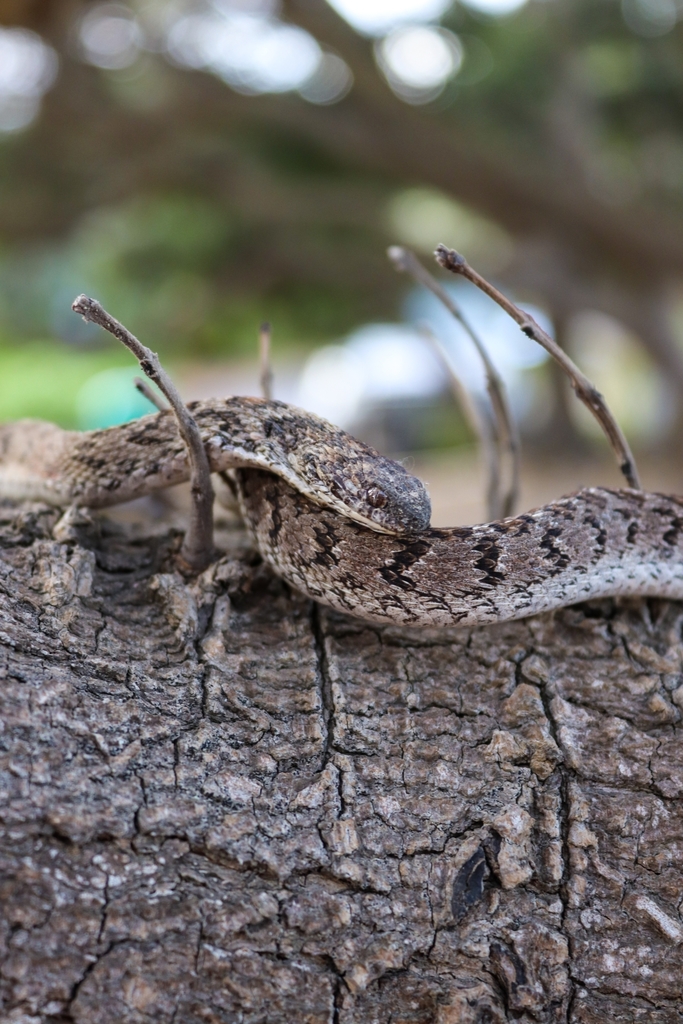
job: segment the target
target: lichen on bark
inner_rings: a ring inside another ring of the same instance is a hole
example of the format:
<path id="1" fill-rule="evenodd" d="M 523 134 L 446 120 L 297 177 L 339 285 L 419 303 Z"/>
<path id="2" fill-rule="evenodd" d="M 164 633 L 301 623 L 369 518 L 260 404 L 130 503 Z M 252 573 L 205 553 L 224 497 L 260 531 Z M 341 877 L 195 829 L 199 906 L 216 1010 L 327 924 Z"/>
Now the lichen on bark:
<path id="1" fill-rule="evenodd" d="M 445 633 L 374 627 L 328 612 L 289 590 L 241 544 L 191 583 L 172 569 L 177 534 L 136 535 L 103 519 L 54 534 L 57 514 L 41 505 L 0 509 L 0 820 L 0 1020 L 9 1024 L 181 1024 L 390 1024 L 633 1021 L 662 1024 L 683 1019 L 683 890 L 682 605 L 666 602 L 595 603 L 515 623 Z"/>

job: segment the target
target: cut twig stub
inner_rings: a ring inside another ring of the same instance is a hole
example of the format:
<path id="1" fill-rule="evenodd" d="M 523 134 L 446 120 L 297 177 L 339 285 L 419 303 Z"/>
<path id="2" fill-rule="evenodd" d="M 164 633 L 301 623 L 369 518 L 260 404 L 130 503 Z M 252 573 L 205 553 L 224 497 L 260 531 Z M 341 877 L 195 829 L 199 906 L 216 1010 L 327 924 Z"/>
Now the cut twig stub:
<path id="1" fill-rule="evenodd" d="M 460 253 L 441 244 L 435 250 L 435 258 L 442 267 L 469 280 L 498 304 L 518 325 L 527 336 L 538 343 L 552 356 L 568 377 L 577 396 L 587 407 L 600 425 L 610 444 L 629 487 L 640 491 L 641 486 L 635 460 L 628 443 L 616 420 L 609 409 L 603 396 L 563 350 L 536 322 L 530 315 L 518 307 L 470 266 Z"/>
<path id="2" fill-rule="evenodd" d="M 214 497 L 209 464 L 197 423 L 185 405 L 170 377 L 162 367 L 157 354 L 145 346 L 95 300 L 81 294 L 73 301 L 72 308 L 86 320 L 102 327 L 118 339 L 134 354 L 146 376 L 154 382 L 168 401 L 176 418 L 179 430 L 188 450 L 192 502 L 189 525 L 180 552 L 180 558 L 191 572 L 200 572 L 209 565 L 213 557 L 213 505 Z"/>
<path id="3" fill-rule="evenodd" d="M 272 393 L 273 375 L 271 365 L 271 336 L 272 332 L 270 323 L 265 322 L 260 325 L 259 334 L 260 383 L 262 397 L 268 401 L 272 400 Z"/>

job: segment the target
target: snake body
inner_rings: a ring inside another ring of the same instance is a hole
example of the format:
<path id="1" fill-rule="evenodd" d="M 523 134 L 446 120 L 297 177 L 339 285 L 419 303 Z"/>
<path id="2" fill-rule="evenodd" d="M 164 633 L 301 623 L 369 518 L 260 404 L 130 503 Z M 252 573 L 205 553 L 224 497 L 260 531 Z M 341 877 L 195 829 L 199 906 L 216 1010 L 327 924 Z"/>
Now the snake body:
<path id="1" fill-rule="evenodd" d="M 518 618 L 592 598 L 617 595 L 683 598 L 683 498 L 627 490 L 587 489 L 515 518 L 465 528 L 431 529 L 429 500 L 422 485 L 401 466 L 317 417 L 279 402 L 241 398 L 189 404 L 199 426 L 213 472 L 230 470 L 244 519 L 264 559 L 289 583 L 316 601 L 369 621 L 417 626 L 476 625 Z M 99 431 L 76 433 L 34 420 L 0 426 L 0 497 L 104 507 L 189 479 L 187 457 L 170 412 Z"/>

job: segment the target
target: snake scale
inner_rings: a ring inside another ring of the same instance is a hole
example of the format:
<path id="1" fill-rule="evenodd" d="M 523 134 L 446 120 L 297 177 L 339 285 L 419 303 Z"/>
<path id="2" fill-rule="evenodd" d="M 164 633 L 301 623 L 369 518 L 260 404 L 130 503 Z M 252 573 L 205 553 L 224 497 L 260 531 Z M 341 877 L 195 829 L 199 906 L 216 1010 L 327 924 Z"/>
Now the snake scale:
<path id="1" fill-rule="evenodd" d="M 318 602 L 369 621 L 417 626 L 476 625 L 518 618 L 592 598 L 619 595 L 683 598 L 683 499 L 631 490 L 587 489 L 514 518 L 465 528 L 431 529 L 429 499 L 423 485 L 398 464 L 317 417 L 280 402 L 242 397 L 189 403 L 214 472 L 230 474 L 244 519 L 263 558 L 290 584 Z M 160 412 L 123 425 L 86 433 L 70 432 L 41 421 L 23 421 L 0 426 L 0 498 L 41 500 L 57 506 L 106 507 L 189 479 L 188 459 L 171 412 Z"/>

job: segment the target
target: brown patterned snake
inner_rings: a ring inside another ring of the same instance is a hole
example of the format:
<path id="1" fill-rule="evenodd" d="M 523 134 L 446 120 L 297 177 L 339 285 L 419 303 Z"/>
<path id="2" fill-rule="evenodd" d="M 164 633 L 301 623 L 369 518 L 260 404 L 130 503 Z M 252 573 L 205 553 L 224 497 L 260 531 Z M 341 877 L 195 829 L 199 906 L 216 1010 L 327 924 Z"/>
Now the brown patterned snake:
<path id="1" fill-rule="evenodd" d="M 422 485 L 399 465 L 322 420 L 279 402 L 245 398 L 190 403 L 214 473 L 232 470 L 242 514 L 264 559 L 289 583 L 315 600 L 369 621 L 422 626 L 475 625 L 517 618 L 591 598 L 613 595 L 653 596 L 683 599 L 683 499 L 628 490 L 588 489 L 515 518 L 468 528 L 430 529 L 430 502 Z M 0 426 L 0 498 L 41 500 L 60 506 L 74 504 L 93 507 L 110 506 L 189 479 L 187 456 L 171 412 L 163 412 L 123 425 L 89 433 L 71 432 L 34 420 Z"/>

